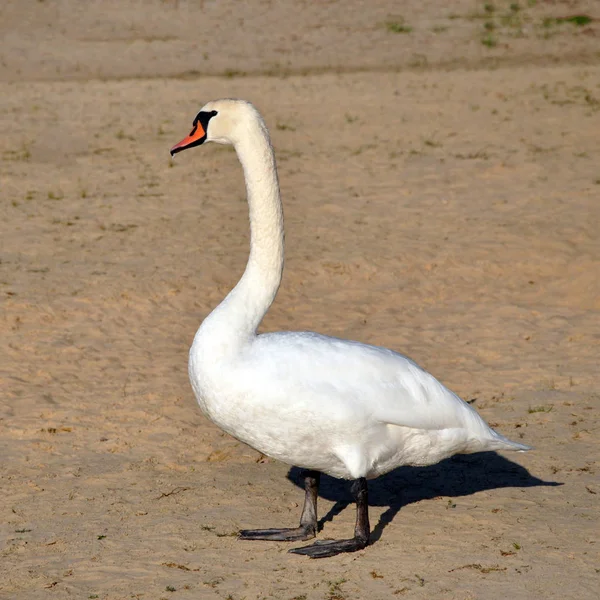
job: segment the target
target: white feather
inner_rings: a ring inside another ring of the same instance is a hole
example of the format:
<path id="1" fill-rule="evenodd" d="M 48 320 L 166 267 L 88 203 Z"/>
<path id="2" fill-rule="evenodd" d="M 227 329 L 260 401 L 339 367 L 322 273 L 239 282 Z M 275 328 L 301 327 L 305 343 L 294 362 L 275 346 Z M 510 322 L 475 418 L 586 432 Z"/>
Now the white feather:
<path id="1" fill-rule="evenodd" d="M 273 301 L 280 283 L 283 266 L 283 219 L 274 156 L 265 124 L 253 106 L 243 101 L 222 100 L 209 103 L 201 110 L 218 112 L 208 124 L 207 140 L 234 144 L 244 170 L 250 211 L 251 245 L 247 269 L 237 286 L 200 326 L 190 352 L 189 375 L 198 402 L 204 413 L 226 432 L 269 456 L 292 465 L 317 470 L 341 478 L 375 477 L 402 465 L 430 465 L 452 455 L 488 450 L 528 450 L 528 446 L 510 441 L 491 429 L 475 410 L 411 360 L 388 349 L 307 332 L 282 332 L 256 335 L 256 329 Z"/>

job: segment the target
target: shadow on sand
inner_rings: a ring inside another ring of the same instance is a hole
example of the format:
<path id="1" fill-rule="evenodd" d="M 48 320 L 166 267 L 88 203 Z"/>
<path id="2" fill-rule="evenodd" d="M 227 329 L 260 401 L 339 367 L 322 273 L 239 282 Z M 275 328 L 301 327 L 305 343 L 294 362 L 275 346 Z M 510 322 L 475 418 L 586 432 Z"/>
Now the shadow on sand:
<path id="1" fill-rule="evenodd" d="M 485 452 L 471 455 L 457 455 L 432 466 L 426 467 L 401 467 L 383 476 L 369 481 L 369 506 L 388 506 L 371 532 L 371 543 L 379 540 L 385 527 L 391 522 L 402 507 L 417 502 L 442 496 L 451 497 L 467 496 L 479 491 L 510 487 L 559 486 L 564 484 L 557 482 L 547 482 L 533 476 L 523 467 L 494 452 Z M 319 521 L 319 530 L 349 505 L 354 503 L 350 491 L 350 482 L 322 475 L 319 496 L 336 503 Z M 293 466 L 288 473 L 287 478 L 301 488 L 304 486 L 302 469 Z"/>

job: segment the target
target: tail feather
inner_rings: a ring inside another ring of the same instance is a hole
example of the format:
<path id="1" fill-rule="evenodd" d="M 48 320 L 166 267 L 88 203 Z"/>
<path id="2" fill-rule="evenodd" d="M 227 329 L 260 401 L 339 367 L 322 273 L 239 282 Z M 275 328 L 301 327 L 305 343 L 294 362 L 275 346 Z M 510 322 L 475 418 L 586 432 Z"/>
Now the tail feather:
<path id="1" fill-rule="evenodd" d="M 491 430 L 493 438 L 489 440 L 489 450 L 504 450 L 517 451 L 522 452 L 534 449 L 530 446 L 516 442 L 510 440 L 504 436 L 493 430 Z"/>

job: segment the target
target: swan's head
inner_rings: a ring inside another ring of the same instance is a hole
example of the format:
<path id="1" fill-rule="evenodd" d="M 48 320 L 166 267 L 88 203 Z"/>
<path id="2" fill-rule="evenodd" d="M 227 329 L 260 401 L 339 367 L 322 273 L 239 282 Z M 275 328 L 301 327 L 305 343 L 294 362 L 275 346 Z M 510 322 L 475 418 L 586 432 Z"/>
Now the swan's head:
<path id="1" fill-rule="evenodd" d="M 197 146 L 207 142 L 214 142 L 222 144 L 235 144 L 253 124 L 264 129 L 264 124 L 258 112 L 251 103 L 242 100 L 224 99 L 208 102 L 197 114 L 193 122 L 193 128 L 190 134 L 170 149 L 171 156 L 183 150 Z"/>

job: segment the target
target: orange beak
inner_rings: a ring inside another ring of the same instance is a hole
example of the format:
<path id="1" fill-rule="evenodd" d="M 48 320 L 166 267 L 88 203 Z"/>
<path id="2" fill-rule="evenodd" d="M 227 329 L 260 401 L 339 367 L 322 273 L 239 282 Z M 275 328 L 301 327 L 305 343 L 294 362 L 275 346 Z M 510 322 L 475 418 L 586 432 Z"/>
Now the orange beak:
<path id="1" fill-rule="evenodd" d="M 186 149 L 200 145 L 206 140 L 206 132 L 199 120 L 194 125 L 194 127 L 190 134 L 170 149 L 171 156 L 174 156 L 176 153 Z"/>

